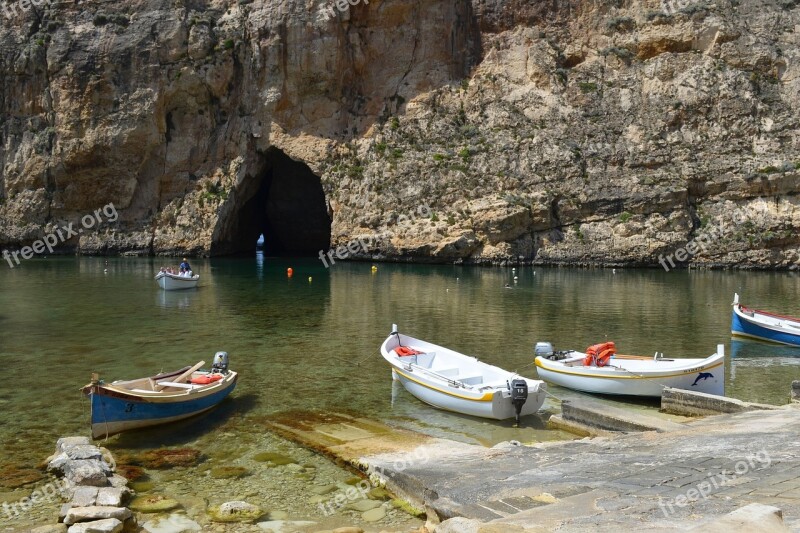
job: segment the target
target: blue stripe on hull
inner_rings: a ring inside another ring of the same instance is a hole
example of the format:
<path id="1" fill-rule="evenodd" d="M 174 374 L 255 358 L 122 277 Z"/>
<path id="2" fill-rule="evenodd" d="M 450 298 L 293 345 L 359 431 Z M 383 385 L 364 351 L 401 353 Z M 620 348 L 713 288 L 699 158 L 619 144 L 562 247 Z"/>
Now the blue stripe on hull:
<path id="1" fill-rule="evenodd" d="M 152 403 L 114 398 L 97 394 L 92 394 L 92 424 L 99 424 L 124 421 L 150 421 L 154 424 L 158 423 L 159 419 L 167 419 L 175 417 L 186 417 L 214 406 L 219 403 L 232 392 L 235 387 L 235 383 L 229 387 L 213 394 L 197 399 L 172 403 Z"/>
<path id="2" fill-rule="evenodd" d="M 789 345 L 800 346 L 800 335 L 775 331 L 741 319 L 734 311 L 732 317 L 731 329 L 732 333 Z"/>

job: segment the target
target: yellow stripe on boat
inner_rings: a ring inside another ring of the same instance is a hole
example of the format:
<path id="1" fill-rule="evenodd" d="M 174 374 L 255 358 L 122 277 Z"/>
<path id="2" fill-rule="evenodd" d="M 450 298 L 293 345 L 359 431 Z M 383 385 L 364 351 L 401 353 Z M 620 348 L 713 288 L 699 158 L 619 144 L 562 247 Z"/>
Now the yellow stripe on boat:
<path id="1" fill-rule="evenodd" d="M 608 375 L 590 374 L 578 372 L 571 372 L 553 368 L 544 365 L 537 359 L 535 362 L 536 366 L 551 372 L 586 377 L 604 379 L 660 379 L 684 376 L 697 372 L 702 372 L 724 365 L 724 360 L 713 366 L 699 368 L 675 374 L 650 376 L 638 375 L 626 375 L 636 372 L 625 370 L 622 371 L 627 373 L 623 375 Z"/>
<path id="2" fill-rule="evenodd" d="M 459 398 L 481 402 L 491 402 L 493 398 L 494 392 L 486 392 L 481 398 L 477 398 L 453 393 L 447 390 L 432 386 L 416 379 L 408 375 L 394 367 L 393 370 L 407 379 L 427 388 L 445 394 Z"/>

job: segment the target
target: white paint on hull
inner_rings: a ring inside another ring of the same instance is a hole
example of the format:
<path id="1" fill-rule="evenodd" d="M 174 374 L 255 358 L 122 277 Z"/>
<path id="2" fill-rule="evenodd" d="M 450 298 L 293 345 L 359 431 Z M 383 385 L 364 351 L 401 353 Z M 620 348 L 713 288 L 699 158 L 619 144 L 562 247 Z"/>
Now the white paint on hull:
<path id="1" fill-rule="evenodd" d="M 424 353 L 418 355 L 399 357 L 393 350 L 401 344 L 397 335 L 390 335 L 381 347 L 381 354 L 391 366 L 393 379 L 399 380 L 407 391 L 422 401 L 438 408 L 474 416 L 501 420 L 514 417 L 516 413 L 511 400 L 510 382 L 515 379 L 525 379 L 528 385 L 528 397 L 521 411 L 521 416 L 535 413 L 541 408 L 546 396 L 546 385 L 542 381 L 525 378 L 516 374 L 479 361 L 475 358 L 423 341 L 402 334 L 402 344 Z"/>
<path id="2" fill-rule="evenodd" d="M 546 381 L 563 387 L 586 392 L 601 394 L 660 397 L 663 387 L 670 387 L 717 395 L 724 395 L 725 374 L 724 369 L 724 347 L 719 344 L 717 353 L 705 359 L 662 359 L 656 360 L 648 358 L 630 359 L 613 357 L 607 367 L 583 366 L 582 361 L 585 354 L 571 351 L 566 360 L 554 361 L 541 357 L 536 357 L 537 374 Z"/>

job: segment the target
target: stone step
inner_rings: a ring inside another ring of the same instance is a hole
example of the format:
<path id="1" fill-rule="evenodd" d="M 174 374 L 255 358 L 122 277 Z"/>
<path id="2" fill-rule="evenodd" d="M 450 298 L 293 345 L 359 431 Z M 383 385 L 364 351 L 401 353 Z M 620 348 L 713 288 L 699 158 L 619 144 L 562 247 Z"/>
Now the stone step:
<path id="1" fill-rule="evenodd" d="M 681 389 L 663 388 L 661 402 L 661 410 L 666 413 L 687 416 L 705 416 L 744 412 L 749 411 L 778 409 L 778 407 L 769 405 L 745 402 L 737 399 Z"/>
<path id="2" fill-rule="evenodd" d="M 637 431 L 651 431 L 666 432 L 680 430 L 686 428 L 682 424 L 619 408 L 604 404 L 597 404 L 579 400 L 564 400 L 562 404 L 562 418 L 566 421 L 602 430 L 622 432 Z"/>

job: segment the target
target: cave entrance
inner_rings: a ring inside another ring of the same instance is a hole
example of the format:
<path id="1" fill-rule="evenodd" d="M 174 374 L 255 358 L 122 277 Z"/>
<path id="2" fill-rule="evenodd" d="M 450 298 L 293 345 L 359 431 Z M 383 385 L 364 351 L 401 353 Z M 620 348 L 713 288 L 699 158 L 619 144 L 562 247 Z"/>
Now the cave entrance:
<path id="1" fill-rule="evenodd" d="M 270 148 L 264 156 L 264 166 L 260 173 L 246 182 L 237 196 L 225 221 L 221 220 L 220 228 L 228 229 L 215 236 L 211 251 L 212 255 L 251 255 L 260 249 L 265 256 L 317 256 L 320 250 L 327 251 L 330 246 L 331 222 L 320 178 L 305 164 L 292 159 L 279 149 Z"/>

